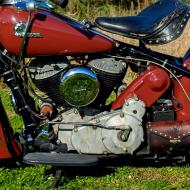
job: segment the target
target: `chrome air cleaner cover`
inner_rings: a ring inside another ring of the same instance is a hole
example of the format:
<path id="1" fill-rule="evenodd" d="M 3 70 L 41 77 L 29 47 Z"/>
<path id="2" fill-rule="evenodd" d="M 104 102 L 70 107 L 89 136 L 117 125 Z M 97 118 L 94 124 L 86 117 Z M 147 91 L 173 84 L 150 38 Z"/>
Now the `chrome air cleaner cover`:
<path id="1" fill-rule="evenodd" d="M 72 68 L 61 76 L 60 86 L 60 90 L 63 96 L 65 101 L 69 104 L 73 106 L 78 107 L 86 106 L 93 102 L 97 96 L 98 95 L 100 86 L 97 77 L 95 73 L 89 69 L 84 67 L 74 67 L 76 68 Z"/>

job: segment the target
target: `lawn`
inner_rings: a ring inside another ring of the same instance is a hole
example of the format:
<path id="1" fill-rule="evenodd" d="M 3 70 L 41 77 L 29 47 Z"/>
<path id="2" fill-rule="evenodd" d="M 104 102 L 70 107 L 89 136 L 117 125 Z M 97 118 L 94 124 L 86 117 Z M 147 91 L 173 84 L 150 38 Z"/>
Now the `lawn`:
<path id="1" fill-rule="evenodd" d="M 101 171 L 97 171 L 97 168 L 94 172 L 94 175 L 84 176 L 86 175 L 78 176 L 71 175 L 68 177 L 63 177 L 62 182 L 58 189 L 65 189 L 81 190 L 85 189 L 92 190 L 96 189 L 103 190 L 108 190 L 112 189 L 117 190 L 123 189 L 138 190 L 170 190 L 186 190 L 190 189 L 190 184 L 189 177 L 190 169 L 188 168 L 171 167 L 159 168 L 141 168 L 129 167 L 125 167 L 113 168 L 109 167 Z M 16 169 L 8 169 L 4 168 L 0 169 L 0 182 L 1 186 L 0 189 L 8 189 L 12 190 L 27 189 L 37 189 L 44 190 L 49 188 L 51 184 L 53 179 L 52 175 L 45 175 L 45 171 L 47 170 L 47 167 L 41 166 L 37 166 L 35 167 L 28 167 Z"/>

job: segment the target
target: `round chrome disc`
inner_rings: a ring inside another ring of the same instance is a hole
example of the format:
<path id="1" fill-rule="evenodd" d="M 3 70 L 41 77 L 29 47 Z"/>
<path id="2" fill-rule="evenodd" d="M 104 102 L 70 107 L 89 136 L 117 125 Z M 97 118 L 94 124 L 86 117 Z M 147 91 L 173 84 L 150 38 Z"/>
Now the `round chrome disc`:
<path id="1" fill-rule="evenodd" d="M 68 72 L 64 73 L 61 78 L 60 90 L 63 96 L 64 96 L 64 100 L 69 104 L 73 106 L 80 107 L 88 105 L 94 101 L 98 94 L 99 90 L 99 83 L 96 74 L 89 69 L 84 67 L 74 67 L 76 68 L 71 68 Z"/>

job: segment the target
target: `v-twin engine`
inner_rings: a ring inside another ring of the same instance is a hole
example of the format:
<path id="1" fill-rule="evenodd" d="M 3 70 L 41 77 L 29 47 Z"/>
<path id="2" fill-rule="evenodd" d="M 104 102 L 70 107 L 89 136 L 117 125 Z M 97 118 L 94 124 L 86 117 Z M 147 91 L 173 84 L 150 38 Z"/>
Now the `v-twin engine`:
<path id="1" fill-rule="evenodd" d="M 63 113 L 62 116 L 63 119 L 53 126 L 54 130 L 58 137 L 58 141 L 67 145 L 69 151 L 75 150 L 80 153 L 93 154 L 127 154 L 125 153 L 131 154 L 139 147 L 144 140 L 144 134 L 142 124 L 142 118 L 145 113 L 145 104 L 140 100 L 136 97 L 134 97 L 127 100 L 126 101 L 121 110 L 111 112 L 107 112 L 97 113 L 97 110 L 88 108 L 83 108 L 83 116 L 74 108 Z"/>
<path id="2" fill-rule="evenodd" d="M 67 58 L 63 56 L 55 56 L 51 57 L 45 57 L 37 58 L 31 61 L 29 68 L 29 73 L 33 82 L 39 90 L 43 92 L 58 106 L 64 106 L 65 102 L 71 106 L 77 107 L 81 107 L 89 105 L 92 103 L 98 107 L 98 105 L 103 105 L 109 96 L 116 86 L 120 86 L 125 75 L 127 68 L 127 64 L 121 60 L 117 60 L 113 58 L 100 58 L 89 61 L 87 65 L 83 65 L 71 64 Z"/>

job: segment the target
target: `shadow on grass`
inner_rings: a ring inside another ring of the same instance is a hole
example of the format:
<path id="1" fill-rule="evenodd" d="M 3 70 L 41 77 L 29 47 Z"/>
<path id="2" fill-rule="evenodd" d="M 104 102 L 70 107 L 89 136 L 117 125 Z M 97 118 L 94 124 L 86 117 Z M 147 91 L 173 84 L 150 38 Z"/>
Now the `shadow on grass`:
<path id="1" fill-rule="evenodd" d="M 0 160 L 0 168 L 6 168 L 10 169 L 17 168 L 21 167 L 20 162 L 19 160 L 18 162 L 12 159 L 6 159 L 4 160 Z"/>
<path id="2" fill-rule="evenodd" d="M 117 157 L 107 158 L 103 157 L 105 158 L 101 158 L 99 163 L 97 166 L 87 167 L 62 167 L 56 168 L 58 167 L 53 167 L 50 169 L 46 170 L 46 175 L 50 175 L 50 174 L 55 176 L 55 180 L 54 182 L 53 189 L 59 186 L 62 187 L 71 181 L 76 179 L 76 176 L 80 176 L 87 177 L 85 176 L 96 177 L 103 177 L 107 175 L 109 175 L 115 172 L 117 167 L 123 167 L 125 166 L 130 167 L 145 168 L 147 167 L 158 168 L 170 166 L 180 166 L 184 167 L 185 166 L 189 166 L 189 162 L 178 163 L 178 159 L 174 160 L 173 161 L 164 159 L 157 162 L 156 160 L 152 159 L 146 159 L 127 157 Z M 56 171 L 61 171 L 60 180 L 59 178 L 58 181 L 56 177 Z M 62 181 L 61 178 L 63 177 L 64 177 Z M 56 181 L 58 182 L 54 183 Z"/>
<path id="3" fill-rule="evenodd" d="M 31 167 L 31 165 L 25 164 L 22 160 L 22 158 L 16 158 L 18 159 L 12 158 L 10 159 L 0 160 L 0 168 L 13 169 L 21 168 L 23 169 L 29 167 Z"/>
<path id="4" fill-rule="evenodd" d="M 120 157 L 112 156 L 111 158 L 105 156 L 100 159 L 99 165 L 88 167 L 51 167 L 51 169 L 50 170 L 48 166 L 45 170 L 45 175 L 48 176 L 55 176 L 54 180 L 52 182 L 51 189 L 53 189 L 59 186 L 59 187 L 63 188 L 68 184 L 78 178 L 77 177 L 77 176 L 84 177 L 93 177 L 97 178 L 102 177 L 109 175 L 111 175 L 115 173 L 118 167 L 122 167 L 127 166 L 127 167 L 146 168 L 146 167 L 159 168 L 169 166 L 184 166 L 188 164 L 187 162 L 178 164 L 176 161 L 162 160 L 158 162 L 152 158 L 153 159 L 145 159 L 126 156 L 128 157 Z M 27 167 L 32 167 L 21 162 L 20 161 L 21 165 L 16 164 L 15 160 L 8 159 L 10 160 L 5 160 L 0 162 L 0 167 L 6 168 L 10 169 L 21 168 L 23 169 Z M 60 172 L 59 175 L 56 173 Z"/>

